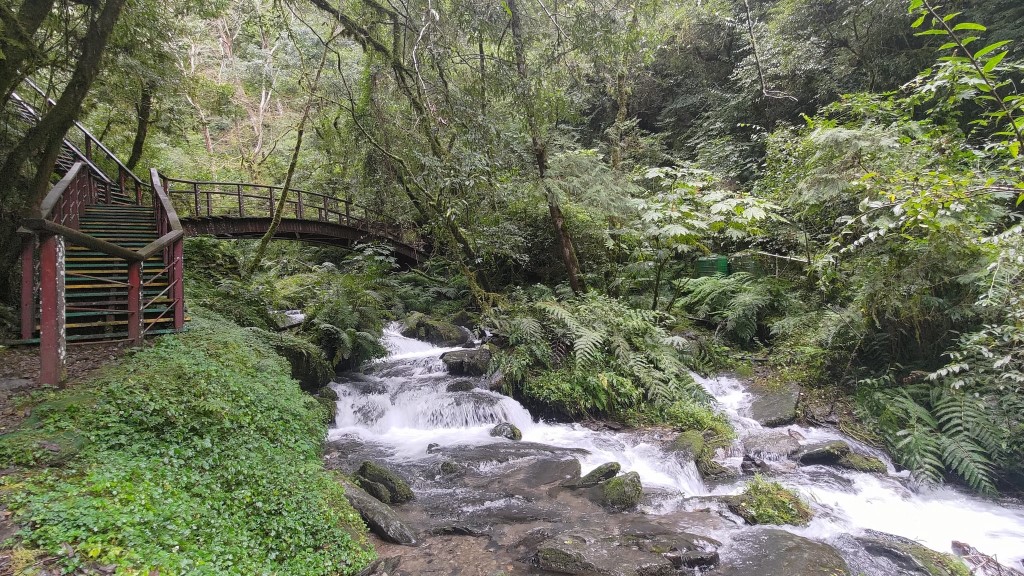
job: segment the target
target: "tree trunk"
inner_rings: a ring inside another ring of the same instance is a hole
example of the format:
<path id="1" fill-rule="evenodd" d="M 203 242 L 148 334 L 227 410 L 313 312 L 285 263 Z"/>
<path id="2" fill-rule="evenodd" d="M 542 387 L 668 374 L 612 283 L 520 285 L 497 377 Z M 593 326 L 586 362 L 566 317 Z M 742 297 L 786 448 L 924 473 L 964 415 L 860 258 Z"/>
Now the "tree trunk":
<path id="1" fill-rule="evenodd" d="M 16 15 L 3 11 L 2 20 L 3 40 L 0 40 L 0 48 L 4 57 L 0 61 L 0 92 L 5 100 L 20 80 L 21 74 L 25 73 L 24 64 L 34 53 L 40 51 L 33 37 L 55 4 L 55 0 L 24 0 Z"/>
<path id="2" fill-rule="evenodd" d="M 38 206 L 48 189 L 49 180 L 64 136 L 73 124 L 94 80 L 98 74 L 103 53 L 112 32 L 127 0 L 107 0 L 97 17 L 92 18 L 82 44 L 82 52 L 67 85 L 56 103 L 36 125 L 32 126 L 21 140 L 7 155 L 0 170 L 0 174 L 11 175 L 19 174 L 29 158 L 38 158 L 32 187 L 27 194 L 33 206 Z M 27 195 L 12 188 L 17 179 L 9 176 L 2 181 L 3 190 L 0 198 L 14 198 L 18 195 Z"/>
<path id="3" fill-rule="evenodd" d="M 516 0 L 505 1 L 511 17 L 510 27 L 512 32 L 517 72 L 519 77 L 518 95 L 522 102 L 531 139 L 541 185 L 546 198 L 553 226 L 560 243 L 560 255 L 566 270 L 570 285 L 574 293 L 579 294 L 585 290 L 580 277 L 579 264 L 570 235 L 565 225 L 564 217 L 559 205 L 556 191 L 545 183 L 547 163 L 547 153 L 546 144 L 542 137 L 539 124 L 534 106 L 535 96 L 531 87 L 526 58 L 526 49 L 521 17 Z"/>
<path id="4" fill-rule="evenodd" d="M 148 131 L 152 111 L 153 91 L 153 83 L 149 81 L 144 81 L 141 90 L 140 100 L 137 110 L 137 128 L 130 155 L 126 163 L 126 167 L 130 170 L 133 170 L 141 158 Z"/>

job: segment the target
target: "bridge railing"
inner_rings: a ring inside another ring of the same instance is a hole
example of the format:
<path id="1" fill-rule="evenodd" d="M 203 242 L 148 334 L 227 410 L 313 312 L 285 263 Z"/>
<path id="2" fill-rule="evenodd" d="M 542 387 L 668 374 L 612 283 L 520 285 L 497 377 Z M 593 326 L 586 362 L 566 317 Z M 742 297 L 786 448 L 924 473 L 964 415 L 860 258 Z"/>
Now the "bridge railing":
<path id="1" fill-rule="evenodd" d="M 284 188 L 280 186 L 233 182 L 200 181 L 172 178 L 161 175 L 167 191 L 183 218 L 233 217 L 238 218 L 273 218 Z M 384 220 L 374 211 L 349 200 L 290 187 L 287 192 L 288 196 L 281 217 L 338 224 L 402 243 L 410 243 L 412 239 L 408 237 L 410 231 L 403 224 Z"/>

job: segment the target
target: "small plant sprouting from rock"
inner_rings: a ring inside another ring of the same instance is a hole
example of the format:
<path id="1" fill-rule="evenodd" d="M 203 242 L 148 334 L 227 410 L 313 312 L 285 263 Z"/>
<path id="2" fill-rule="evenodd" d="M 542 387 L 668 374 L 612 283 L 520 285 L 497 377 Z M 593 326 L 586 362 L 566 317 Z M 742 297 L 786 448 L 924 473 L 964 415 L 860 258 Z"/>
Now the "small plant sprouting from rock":
<path id="1" fill-rule="evenodd" d="M 795 493 L 785 488 L 777 482 L 765 480 L 761 475 L 756 475 L 740 496 L 730 503 L 730 509 L 750 524 L 777 524 L 804 525 L 808 523 L 812 516 L 812 512 L 806 503 L 799 498 Z"/>

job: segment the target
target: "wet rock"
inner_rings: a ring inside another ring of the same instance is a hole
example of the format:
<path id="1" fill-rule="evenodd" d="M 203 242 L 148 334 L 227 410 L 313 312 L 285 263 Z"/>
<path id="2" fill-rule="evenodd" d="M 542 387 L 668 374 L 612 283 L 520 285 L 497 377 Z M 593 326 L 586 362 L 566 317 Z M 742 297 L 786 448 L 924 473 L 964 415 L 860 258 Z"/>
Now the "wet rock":
<path id="1" fill-rule="evenodd" d="M 738 533 L 727 547 L 721 550 L 722 562 L 716 572 L 716 576 L 767 576 L 771 575 L 800 576 L 850 576 L 850 570 L 841 555 L 832 547 L 782 530 L 772 529 L 757 529 Z"/>
<path id="2" fill-rule="evenodd" d="M 489 434 L 493 437 L 503 437 L 510 440 L 519 441 L 522 439 L 522 433 L 515 425 L 508 422 L 503 422 L 492 428 Z"/>
<path id="3" fill-rule="evenodd" d="M 599 466 L 581 478 L 565 482 L 563 486 L 574 488 L 587 488 L 596 486 L 603 481 L 608 480 L 616 476 L 621 469 L 621 465 L 616 462 L 609 462 Z"/>
<path id="4" fill-rule="evenodd" d="M 580 462 L 574 458 L 556 458 L 544 457 L 516 472 L 513 476 L 519 476 L 524 481 L 536 486 L 544 486 L 556 483 L 567 483 L 579 479 L 581 471 Z"/>
<path id="5" fill-rule="evenodd" d="M 448 322 L 433 319 L 421 313 L 415 312 L 407 317 L 404 322 L 404 327 L 401 333 L 405 337 L 423 340 L 442 347 L 452 347 L 460 345 L 471 340 L 472 335 L 467 329 Z"/>
<path id="6" fill-rule="evenodd" d="M 835 465 L 842 459 L 850 455 L 851 450 L 848 444 L 842 441 L 836 440 L 827 442 L 813 444 L 803 447 L 792 456 L 802 464 L 810 465 L 814 464 Z"/>
<path id="7" fill-rule="evenodd" d="M 446 460 L 441 462 L 439 466 L 439 470 L 442 475 L 452 475 L 457 474 L 463 471 L 462 467 L 456 463 L 450 460 Z"/>
<path id="8" fill-rule="evenodd" d="M 851 452 L 851 453 L 841 458 L 836 462 L 836 466 L 847 469 L 864 472 L 885 474 L 888 470 L 884 462 L 880 459 L 876 457 Z"/>
<path id="9" fill-rule="evenodd" d="M 446 385 L 446 391 L 450 393 L 457 392 L 467 392 L 472 391 L 475 387 L 475 383 L 470 380 L 459 380 Z"/>
<path id="10" fill-rule="evenodd" d="M 441 355 L 440 359 L 447 367 L 449 374 L 455 375 L 474 376 L 482 376 L 486 374 L 488 370 L 492 356 L 491 352 L 486 348 L 477 348 L 452 351 L 447 352 Z"/>
<path id="11" fill-rule="evenodd" d="M 750 417 L 767 427 L 783 426 L 793 423 L 797 416 L 797 406 L 800 395 L 800 387 L 794 383 L 786 383 L 772 387 L 758 387 L 750 391 L 756 396 L 750 406 Z"/>
<path id="12" fill-rule="evenodd" d="M 800 447 L 799 442 L 786 431 L 770 430 L 763 433 L 754 434 L 743 439 L 744 454 L 756 459 L 777 458 L 785 458 L 798 451 Z"/>
<path id="13" fill-rule="evenodd" d="M 431 454 L 440 453 L 441 445 L 437 443 L 429 443 L 426 450 L 427 454 Z"/>
<path id="14" fill-rule="evenodd" d="M 656 536 L 649 539 L 638 539 L 634 543 L 639 549 L 649 552 L 661 553 L 677 570 L 686 569 L 700 569 L 705 570 L 713 567 L 719 563 L 720 559 L 718 551 L 721 543 L 713 539 L 689 533 L 681 532 L 666 536 Z"/>
<path id="15" fill-rule="evenodd" d="M 609 508 L 620 510 L 635 508 L 641 501 L 643 494 L 643 490 L 639 475 L 635 472 L 628 473 L 611 479 L 598 486 L 600 490 L 600 503 Z"/>
<path id="16" fill-rule="evenodd" d="M 383 539 L 397 544 L 412 545 L 416 544 L 416 538 L 410 529 L 404 525 L 391 508 L 376 499 L 353 483 L 342 480 L 346 497 L 355 510 L 359 513 L 372 531 Z"/>
<path id="17" fill-rule="evenodd" d="M 722 481 L 738 477 L 741 474 L 733 468 L 729 468 L 706 456 L 701 458 L 696 462 L 697 468 L 703 478 L 710 481 Z"/>
<path id="18" fill-rule="evenodd" d="M 855 538 L 869 554 L 883 557 L 897 566 L 905 574 L 928 576 L 966 576 L 970 574 L 968 567 L 956 556 L 935 551 L 906 538 L 867 529 L 864 536 Z"/>
<path id="19" fill-rule="evenodd" d="M 661 554 L 639 550 L 631 541 L 623 541 L 591 531 L 578 531 L 567 534 L 562 534 L 541 542 L 533 558 L 533 563 L 542 570 L 555 573 L 591 576 L 677 576 L 678 572 L 670 560 Z"/>
<path id="20" fill-rule="evenodd" d="M 337 413 L 337 403 L 336 399 L 332 399 L 319 396 L 314 397 L 320 406 L 322 406 L 324 410 L 324 422 L 329 425 L 333 425 L 336 419 Z"/>
<path id="21" fill-rule="evenodd" d="M 332 387 L 328 386 L 323 386 L 317 391 L 316 395 L 321 398 L 328 399 L 336 402 L 339 398 L 338 394 Z"/>
<path id="22" fill-rule="evenodd" d="M 388 469 L 380 465 L 370 461 L 364 461 L 356 473 L 357 476 L 384 486 L 390 494 L 390 503 L 401 503 L 409 501 L 413 498 L 413 494 L 407 482 Z"/>

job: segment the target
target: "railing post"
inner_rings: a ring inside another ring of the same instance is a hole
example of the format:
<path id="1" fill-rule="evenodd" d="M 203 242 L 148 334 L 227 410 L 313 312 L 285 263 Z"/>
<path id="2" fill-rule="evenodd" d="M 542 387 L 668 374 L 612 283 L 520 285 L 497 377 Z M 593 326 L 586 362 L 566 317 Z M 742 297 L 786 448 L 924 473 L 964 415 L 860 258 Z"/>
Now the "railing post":
<path id="1" fill-rule="evenodd" d="M 171 281 L 173 282 L 173 286 L 171 290 L 174 308 L 173 322 L 175 331 L 180 331 L 184 325 L 184 304 L 183 281 L 183 241 L 180 239 L 173 243 L 172 254 Z"/>
<path id="2" fill-rule="evenodd" d="M 328 199 L 325 194 L 323 197 L 323 211 L 321 216 L 319 220 L 322 221 L 328 221 L 330 220 L 328 208 Z"/>
<path id="3" fill-rule="evenodd" d="M 238 203 L 239 218 L 244 217 L 244 198 L 241 183 L 237 183 L 236 188 Z"/>
<path id="4" fill-rule="evenodd" d="M 275 205 L 274 189 L 272 187 L 268 187 L 269 193 L 269 214 L 272 219 L 274 217 Z"/>
<path id="5" fill-rule="evenodd" d="M 210 189 L 207 189 L 206 194 L 205 192 L 206 198 L 206 211 L 207 217 L 212 216 L 212 193 Z"/>
<path id="6" fill-rule="evenodd" d="M 129 261 L 128 266 L 128 338 L 132 345 L 137 345 L 141 343 L 142 337 L 142 273 L 143 261 Z"/>
<path id="7" fill-rule="evenodd" d="M 26 340 L 31 339 L 34 332 L 36 307 L 35 290 L 35 260 L 36 238 L 35 234 L 23 234 L 22 239 L 21 257 L 22 271 L 21 300 L 21 337 Z"/>
<path id="8" fill-rule="evenodd" d="M 194 214 L 197 219 L 201 216 L 200 209 L 199 190 L 199 186 L 198 182 L 193 182 L 194 208 Z"/>
<path id="9" fill-rule="evenodd" d="M 297 197 L 297 219 L 303 219 L 304 217 L 303 196 L 301 192 L 298 192 Z"/>
<path id="10" fill-rule="evenodd" d="M 57 385 L 63 380 L 65 373 L 66 347 L 65 316 L 65 274 L 64 265 L 65 248 L 63 238 L 57 235 L 47 234 L 40 239 L 40 369 L 39 380 L 41 384 Z"/>
<path id="11" fill-rule="evenodd" d="M 125 172 L 123 168 L 118 167 L 118 182 L 121 193 L 127 196 L 128 193 L 125 186 L 126 182 Z"/>
<path id="12" fill-rule="evenodd" d="M 85 151 L 86 155 L 86 159 L 88 159 L 91 163 L 93 156 L 92 151 L 93 145 L 91 140 L 86 135 L 85 146 L 86 150 Z"/>
<path id="13" fill-rule="evenodd" d="M 347 199 L 344 201 L 345 205 L 345 224 L 351 226 L 351 217 L 350 215 L 351 201 Z"/>

